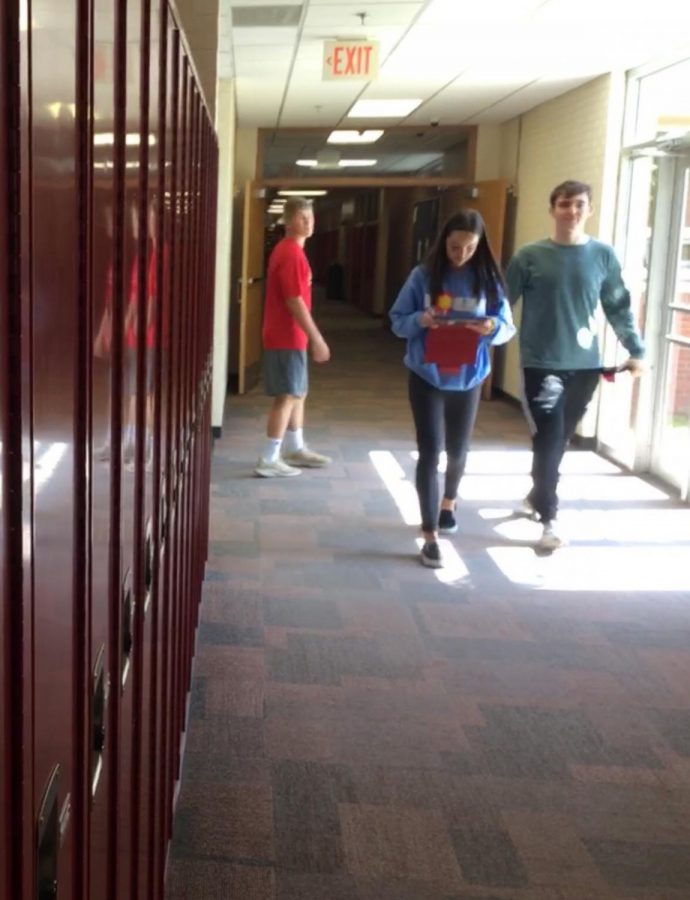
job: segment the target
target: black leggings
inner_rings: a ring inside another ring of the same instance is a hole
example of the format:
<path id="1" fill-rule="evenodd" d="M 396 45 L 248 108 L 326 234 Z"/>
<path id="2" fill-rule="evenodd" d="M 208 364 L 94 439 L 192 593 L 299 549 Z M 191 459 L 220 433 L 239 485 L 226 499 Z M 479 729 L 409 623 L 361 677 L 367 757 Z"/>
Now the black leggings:
<path id="1" fill-rule="evenodd" d="M 471 437 L 480 400 L 481 384 L 469 390 L 444 390 L 434 387 L 411 371 L 409 381 L 409 397 L 415 425 L 419 458 L 416 470 L 416 487 L 419 498 L 423 532 L 432 532 L 437 529 L 440 503 L 437 472 L 440 453 L 444 446 L 444 431 L 447 460 L 444 491 L 445 499 L 455 500 L 460 480 L 464 472 Z"/>

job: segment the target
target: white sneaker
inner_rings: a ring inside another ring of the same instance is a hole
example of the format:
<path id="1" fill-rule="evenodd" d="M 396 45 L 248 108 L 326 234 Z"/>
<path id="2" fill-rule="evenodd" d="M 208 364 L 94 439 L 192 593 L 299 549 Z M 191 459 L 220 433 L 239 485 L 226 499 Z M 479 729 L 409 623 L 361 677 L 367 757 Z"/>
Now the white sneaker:
<path id="1" fill-rule="evenodd" d="M 286 463 L 280 459 L 270 462 L 260 457 L 254 470 L 254 474 L 258 476 L 267 478 L 274 477 L 289 477 L 296 476 L 301 474 L 300 469 L 294 467 Z"/>
<path id="2" fill-rule="evenodd" d="M 522 500 L 520 510 L 520 514 L 530 519 L 535 521 L 538 519 L 538 515 L 529 497 L 526 497 Z"/>
<path id="3" fill-rule="evenodd" d="M 299 450 L 283 455 L 283 459 L 292 466 L 296 466 L 310 468 L 318 468 L 325 467 L 331 464 L 332 460 L 330 457 L 323 455 L 311 450 L 305 446 Z"/>
<path id="4" fill-rule="evenodd" d="M 549 522 L 544 523 L 542 534 L 538 544 L 541 549 L 548 550 L 554 550 L 566 545 L 567 541 L 558 534 L 554 527 L 553 523 Z"/>

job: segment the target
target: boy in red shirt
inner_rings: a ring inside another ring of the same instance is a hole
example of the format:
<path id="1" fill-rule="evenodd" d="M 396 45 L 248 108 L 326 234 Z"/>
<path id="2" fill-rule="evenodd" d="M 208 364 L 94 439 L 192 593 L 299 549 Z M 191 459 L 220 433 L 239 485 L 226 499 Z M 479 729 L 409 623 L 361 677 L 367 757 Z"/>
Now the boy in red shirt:
<path id="1" fill-rule="evenodd" d="M 302 197 L 292 197 L 285 204 L 284 216 L 286 235 L 273 250 L 269 260 L 262 335 L 264 350 L 263 362 L 265 392 L 274 399 L 268 417 L 265 445 L 254 471 L 256 475 L 263 477 L 288 477 L 300 474 L 300 467 L 325 467 L 332 459 L 310 450 L 305 444 L 303 435 L 304 407 L 308 389 L 307 348 L 310 344 L 313 362 L 324 363 L 330 359 L 330 350 L 311 316 L 311 289 L 312 273 L 303 248 L 314 229 L 314 216 L 311 203 Z"/>

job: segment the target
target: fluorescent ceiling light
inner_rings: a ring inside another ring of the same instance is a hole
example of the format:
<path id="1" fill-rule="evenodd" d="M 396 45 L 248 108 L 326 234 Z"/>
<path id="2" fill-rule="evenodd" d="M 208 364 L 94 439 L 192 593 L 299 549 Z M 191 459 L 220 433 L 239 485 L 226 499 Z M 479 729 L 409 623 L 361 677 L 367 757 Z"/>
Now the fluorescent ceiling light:
<path id="1" fill-rule="evenodd" d="M 327 139 L 327 143 L 336 144 L 368 144 L 376 142 L 383 134 L 384 130 L 366 130 L 362 131 L 354 130 L 334 130 Z"/>
<path id="2" fill-rule="evenodd" d="M 378 159 L 342 159 L 338 162 L 340 167 L 364 167 L 377 165 Z"/>
<path id="3" fill-rule="evenodd" d="M 315 167 L 317 164 L 317 160 L 313 159 L 299 159 L 295 162 L 297 166 L 308 167 Z"/>
<path id="4" fill-rule="evenodd" d="M 313 190 L 282 190 L 278 192 L 280 196 L 286 196 L 284 197 L 295 196 L 310 197 L 323 196 L 327 194 L 327 190 Z"/>
<path id="5" fill-rule="evenodd" d="M 374 117 L 378 118 L 385 117 L 403 117 L 408 115 L 413 111 L 422 103 L 422 99 L 398 99 L 394 100 L 360 100 L 356 102 L 347 115 L 350 118 L 355 118 Z"/>

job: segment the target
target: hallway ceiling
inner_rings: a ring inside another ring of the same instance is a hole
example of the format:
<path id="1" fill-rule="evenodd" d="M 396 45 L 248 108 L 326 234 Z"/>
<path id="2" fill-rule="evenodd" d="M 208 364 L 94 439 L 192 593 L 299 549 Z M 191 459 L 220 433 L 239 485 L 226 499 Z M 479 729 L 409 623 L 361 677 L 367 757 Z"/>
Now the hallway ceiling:
<path id="1" fill-rule="evenodd" d="M 361 0 L 303 0 L 219 0 L 218 78 L 235 78 L 238 126 L 273 128 L 336 127 L 357 129 L 403 125 L 426 126 L 436 119 L 443 125 L 501 123 L 608 71 L 633 67 L 664 54 L 679 52 L 690 34 L 690 4 L 677 0 L 484 0 Z M 324 41 L 337 39 L 371 39 L 380 42 L 380 71 L 374 81 L 322 81 Z M 348 112 L 357 99 L 419 98 L 423 103 L 408 116 L 383 119 L 348 118 Z"/>

